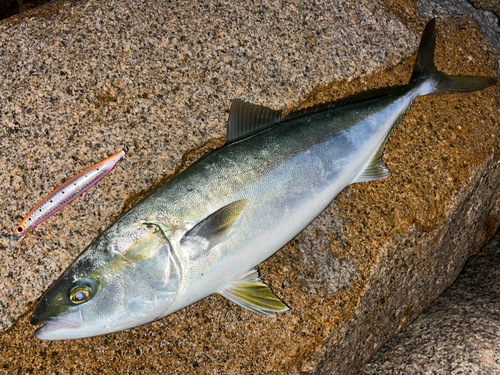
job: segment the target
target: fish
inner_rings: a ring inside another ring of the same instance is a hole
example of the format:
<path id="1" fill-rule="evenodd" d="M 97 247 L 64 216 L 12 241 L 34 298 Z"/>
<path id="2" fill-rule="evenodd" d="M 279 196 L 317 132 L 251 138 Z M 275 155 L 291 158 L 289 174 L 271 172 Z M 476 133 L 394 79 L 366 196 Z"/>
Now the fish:
<path id="1" fill-rule="evenodd" d="M 227 125 L 226 144 L 207 154 L 153 192 L 113 223 L 84 250 L 40 299 L 31 317 L 31 325 L 42 325 L 33 332 L 37 338 L 45 340 L 64 340 L 96 336 L 124 330 L 157 320 L 182 309 L 210 295 L 217 293 L 240 306 L 256 313 L 271 317 L 290 309 L 262 280 L 254 268 L 276 252 L 309 225 L 345 187 L 353 183 L 366 182 L 389 177 L 391 173 L 382 160 L 383 150 L 396 125 L 418 96 L 466 92 L 484 89 L 497 83 L 496 77 L 451 76 L 438 71 L 434 63 L 435 35 L 435 20 L 430 20 L 424 30 L 415 65 L 409 84 L 361 94 L 357 97 L 296 111 L 283 116 L 280 111 L 239 100 L 232 101 Z"/>
<path id="2" fill-rule="evenodd" d="M 124 158 L 128 150 L 127 145 L 125 148 L 111 156 L 88 168 L 79 173 L 58 187 L 37 204 L 25 217 L 15 229 L 13 235 L 21 236 L 27 233 L 84 193 L 111 172 L 119 161 Z"/>

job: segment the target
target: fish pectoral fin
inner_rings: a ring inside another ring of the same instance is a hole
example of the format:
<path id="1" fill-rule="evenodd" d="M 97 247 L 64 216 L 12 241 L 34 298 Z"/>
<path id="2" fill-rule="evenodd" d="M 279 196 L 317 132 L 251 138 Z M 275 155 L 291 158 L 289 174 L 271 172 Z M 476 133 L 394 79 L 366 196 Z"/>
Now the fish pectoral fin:
<path id="1" fill-rule="evenodd" d="M 180 242 L 181 246 L 189 246 L 190 259 L 195 259 L 222 241 L 226 235 L 236 222 L 244 209 L 248 201 L 247 199 L 243 199 L 231 203 L 219 209 L 198 223 L 184 235 Z M 203 246 L 197 247 L 196 244 L 203 244 Z"/>
<path id="2" fill-rule="evenodd" d="M 276 312 L 283 312 L 289 310 L 289 307 L 284 304 L 280 299 L 273 294 L 269 287 L 260 280 L 256 270 L 251 270 L 238 279 L 232 282 L 218 291 L 219 294 L 242 307 L 259 314 L 270 317 L 274 317 Z"/>
<path id="3" fill-rule="evenodd" d="M 231 104 L 230 112 L 227 126 L 226 143 L 234 142 L 272 125 L 280 121 L 282 113 L 260 105 L 252 104 L 238 99 L 234 99 Z"/>
<path id="4" fill-rule="evenodd" d="M 355 179 L 353 183 L 373 181 L 375 180 L 387 178 L 392 174 L 382 160 L 382 154 L 386 143 L 390 136 L 390 133 L 376 152 L 374 156 L 370 161 Z"/>

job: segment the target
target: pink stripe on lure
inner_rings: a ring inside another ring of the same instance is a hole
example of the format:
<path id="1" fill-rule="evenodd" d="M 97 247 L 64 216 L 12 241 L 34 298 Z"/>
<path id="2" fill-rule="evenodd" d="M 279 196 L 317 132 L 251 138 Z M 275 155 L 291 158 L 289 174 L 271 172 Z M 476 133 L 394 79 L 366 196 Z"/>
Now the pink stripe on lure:
<path id="1" fill-rule="evenodd" d="M 103 178 L 112 171 L 115 166 L 126 154 L 128 147 L 125 147 L 125 149 L 90 167 L 81 172 L 60 186 L 51 193 L 34 207 L 16 228 L 13 233 L 20 236 L 26 233 L 64 207 L 100 181 Z"/>

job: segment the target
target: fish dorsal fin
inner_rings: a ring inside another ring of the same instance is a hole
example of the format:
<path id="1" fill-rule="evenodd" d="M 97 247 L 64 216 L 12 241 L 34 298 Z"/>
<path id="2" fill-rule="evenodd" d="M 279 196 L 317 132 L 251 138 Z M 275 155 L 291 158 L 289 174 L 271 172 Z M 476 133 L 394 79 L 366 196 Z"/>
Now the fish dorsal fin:
<path id="1" fill-rule="evenodd" d="M 290 113 L 283 117 L 282 121 L 290 120 L 301 117 L 322 112 L 344 106 L 346 105 L 377 98 L 378 98 L 395 92 L 406 86 L 394 86 L 390 87 L 386 87 L 367 90 L 359 93 L 342 98 L 338 100 L 317 105 L 301 109 Z"/>
<path id="2" fill-rule="evenodd" d="M 392 133 L 391 131 L 389 134 L 381 144 L 381 145 L 376 151 L 373 157 L 365 167 L 358 175 L 352 183 L 375 181 L 373 180 L 383 179 L 391 176 L 391 173 L 387 167 L 382 160 L 382 155 L 386 144 Z"/>
<path id="3" fill-rule="evenodd" d="M 234 142 L 256 132 L 276 123 L 280 120 L 282 113 L 266 107 L 249 103 L 238 99 L 232 100 L 230 111 L 227 128 L 226 143 Z"/>
<path id="4" fill-rule="evenodd" d="M 270 317 L 274 317 L 276 312 L 283 312 L 289 310 L 289 309 L 279 298 L 274 295 L 268 286 L 261 281 L 256 270 L 251 270 L 238 279 L 232 282 L 218 291 L 219 294 L 240 306 L 256 313 Z"/>
<path id="5" fill-rule="evenodd" d="M 189 253 L 189 258 L 193 260 L 205 253 L 224 240 L 227 234 L 233 226 L 246 206 L 248 199 L 243 199 L 231 203 L 219 209 L 198 223 L 184 235 L 180 241 L 181 246 Z"/>

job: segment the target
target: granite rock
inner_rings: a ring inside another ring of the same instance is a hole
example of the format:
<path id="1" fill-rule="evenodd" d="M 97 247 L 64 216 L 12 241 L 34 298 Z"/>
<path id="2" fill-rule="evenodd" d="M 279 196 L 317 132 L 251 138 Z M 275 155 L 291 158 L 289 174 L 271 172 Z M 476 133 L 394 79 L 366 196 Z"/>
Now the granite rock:
<path id="1" fill-rule="evenodd" d="M 491 47 L 496 53 L 500 60 L 500 25 L 498 13 L 494 14 L 494 10 L 499 11 L 500 7 L 497 2 L 496 7 L 492 8 L 490 4 L 478 4 L 464 0 L 417 0 L 417 6 L 423 16 L 428 18 L 441 17 L 469 17 L 476 20 L 480 24 L 485 37 L 489 40 Z M 479 8 L 478 5 L 482 5 L 486 7 Z"/>
<path id="2" fill-rule="evenodd" d="M 500 3 L 496 0 L 468 0 L 473 6 L 480 9 L 492 11 L 500 18 Z"/>
<path id="3" fill-rule="evenodd" d="M 387 343 L 357 375 L 386 374 L 500 374 L 500 267 L 500 232 L 498 232 L 492 241 L 476 255 L 469 260 L 459 278 L 441 295 L 410 325 Z"/>
<path id="4" fill-rule="evenodd" d="M 6 199 L 0 202 L 0 223 L 4 232 L 10 232 L 33 206 L 63 180 L 122 148 L 126 141 L 132 146 L 128 158 L 103 180 L 96 196 L 99 206 L 80 198 L 17 242 L 1 238 L 0 317 L 5 333 L 0 335 L 0 372 L 51 373 L 55 368 L 64 373 L 325 373 L 354 374 L 394 332 L 412 320 L 456 278 L 470 254 L 492 236 L 499 224 L 499 117 L 498 86 L 473 94 L 419 98 L 395 131 L 383 158 L 394 175 L 390 179 L 352 186 L 344 191 L 304 232 L 258 268 L 262 278 L 292 309 L 274 320 L 257 316 L 215 295 L 165 318 L 141 327 L 103 337 L 63 342 L 42 342 L 34 339 L 28 313 L 41 294 L 96 235 L 150 190 L 184 168 L 204 152 L 223 143 L 230 99 L 237 97 L 285 110 L 333 99 L 371 88 L 408 82 L 420 34 L 426 21 L 405 4 L 403 14 L 413 14 L 409 29 L 394 6 L 377 1 L 271 1 L 241 2 L 88 0 L 55 4 L 0 22 L 0 166 L 0 185 Z M 438 22 L 437 67 L 451 74 L 495 75 L 497 60 L 476 23 L 464 18 Z"/>

